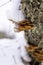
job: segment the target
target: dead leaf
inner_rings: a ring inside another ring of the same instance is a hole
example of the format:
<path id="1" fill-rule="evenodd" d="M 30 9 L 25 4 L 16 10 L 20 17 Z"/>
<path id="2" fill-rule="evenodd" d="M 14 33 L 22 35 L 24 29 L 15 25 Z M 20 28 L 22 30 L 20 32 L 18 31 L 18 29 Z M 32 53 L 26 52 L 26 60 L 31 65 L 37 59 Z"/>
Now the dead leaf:
<path id="1" fill-rule="evenodd" d="M 43 62 L 43 50 L 41 48 L 41 50 L 36 46 L 31 45 L 28 47 L 25 46 L 25 47 L 27 51 L 28 52 L 29 52 L 34 59 L 39 62 Z"/>
<path id="2" fill-rule="evenodd" d="M 34 27 L 33 23 L 27 20 L 24 20 L 16 22 L 11 19 L 8 19 L 17 25 L 18 27 L 19 28 L 14 27 L 20 32 L 21 31 L 32 29 Z"/>

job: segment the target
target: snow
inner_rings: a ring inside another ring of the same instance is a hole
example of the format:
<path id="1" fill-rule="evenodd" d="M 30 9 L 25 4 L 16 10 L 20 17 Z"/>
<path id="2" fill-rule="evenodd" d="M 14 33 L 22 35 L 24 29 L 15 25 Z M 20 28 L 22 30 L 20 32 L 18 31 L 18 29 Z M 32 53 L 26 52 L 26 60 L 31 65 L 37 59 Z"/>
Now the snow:
<path id="1" fill-rule="evenodd" d="M 15 13 L 11 10 L 12 8 L 12 6 L 11 6 L 13 2 L 14 1 L 10 2 L 8 4 L 1 7 L 0 8 L 0 65 L 24 65 L 21 59 L 21 56 L 22 50 L 21 50 L 23 45 L 25 45 L 26 41 L 25 43 L 24 34 L 23 36 L 24 32 L 18 33 L 17 33 L 13 31 L 14 25 L 13 26 L 12 22 L 11 22 L 7 19 L 11 18 L 15 19 L 17 21 L 16 19 L 20 20 L 18 19 L 22 20 L 20 18 L 22 17 L 18 18 L 18 15 L 17 10 L 14 18 L 13 16 L 15 15 L 11 15 Z M 8 1 L 6 0 L 0 0 L 0 4 L 1 2 L 0 6 L 1 5 L 6 2 Z M 1 39 L 1 35 L 3 35 L 2 37 Z M 3 1 L 4 1 L 4 2 L 3 3 Z M 15 6 L 14 5 L 14 7 L 15 7 Z M 20 13 L 21 15 L 21 12 Z M 13 39 L 10 39 L 11 38 Z M 23 52 L 23 54 L 24 54 L 24 53 Z"/>
<path id="2" fill-rule="evenodd" d="M 24 40 L 23 36 L 20 36 L 16 38 L 11 40 L 9 39 L 1 39 L 0 42 L 0 65 L 24 65 L 21 59 L 21 48 L 23 44 L 24 42 L 25 44 L 25 38 Z M 24 32 L 19 33 L 22 34 Z M 20 38 L 21 38 L 21 39 L 20 40 Z M 21 41 L 22 41 L 22 42 L 21 43 Z"/>

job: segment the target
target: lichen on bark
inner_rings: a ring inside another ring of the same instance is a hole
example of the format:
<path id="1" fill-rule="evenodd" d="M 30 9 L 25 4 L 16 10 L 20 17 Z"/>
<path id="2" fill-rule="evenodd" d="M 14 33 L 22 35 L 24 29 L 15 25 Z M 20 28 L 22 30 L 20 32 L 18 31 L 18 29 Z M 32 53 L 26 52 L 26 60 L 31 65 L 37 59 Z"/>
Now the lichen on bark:
<path id="1" fill-rule="evenodd" d="M 25 37 L 28 43 L 29 42 L 35 45 L 41 44 L 40 43 L 40 41 L 43 40 L 43 0 L 21 0 L 21 11 L 23 12 L 25 19 L 27 19 L 31 21 L 31 23 L 32 21 L 35 27 L 34 28 L 30 30 L 26 30 L 24 31 L 25 33 Z"/>
<path id="2" fill-rule="evenodd" d="M 27 30 L 24 31 L 26 40 L 28 41 L 26 42 L 30 45 L 34 45 L 39 47 L 37 48 L 42 48 L 43 51 L 43 0 L 21 0 L 21 4 L 20 9 L 24 15 L 25 19 L 29 20 L 33 23 L 35 27 L 33 29 Z"/>

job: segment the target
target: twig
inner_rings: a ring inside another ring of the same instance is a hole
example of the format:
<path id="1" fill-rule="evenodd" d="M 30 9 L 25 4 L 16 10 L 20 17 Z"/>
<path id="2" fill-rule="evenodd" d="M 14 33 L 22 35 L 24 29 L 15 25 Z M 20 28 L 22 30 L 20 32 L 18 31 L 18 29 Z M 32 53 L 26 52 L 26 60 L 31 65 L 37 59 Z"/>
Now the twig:
<path id="1" fill-rule="evenodd" d="M 37 62 L 35 61 L 34 61 L 33 65 Z"/>
<path id="2" fill-rule="evenodd" d="M 10 0 L 1 5 L 0 6 L 1 7 L 7 4 L 13 0 Z"/>
<path id="3" fill-rule="evenodd" d="M 14 55 L 13 58 L 14 60 L 16 65 L 17 65 L 17 63 Z"/>

